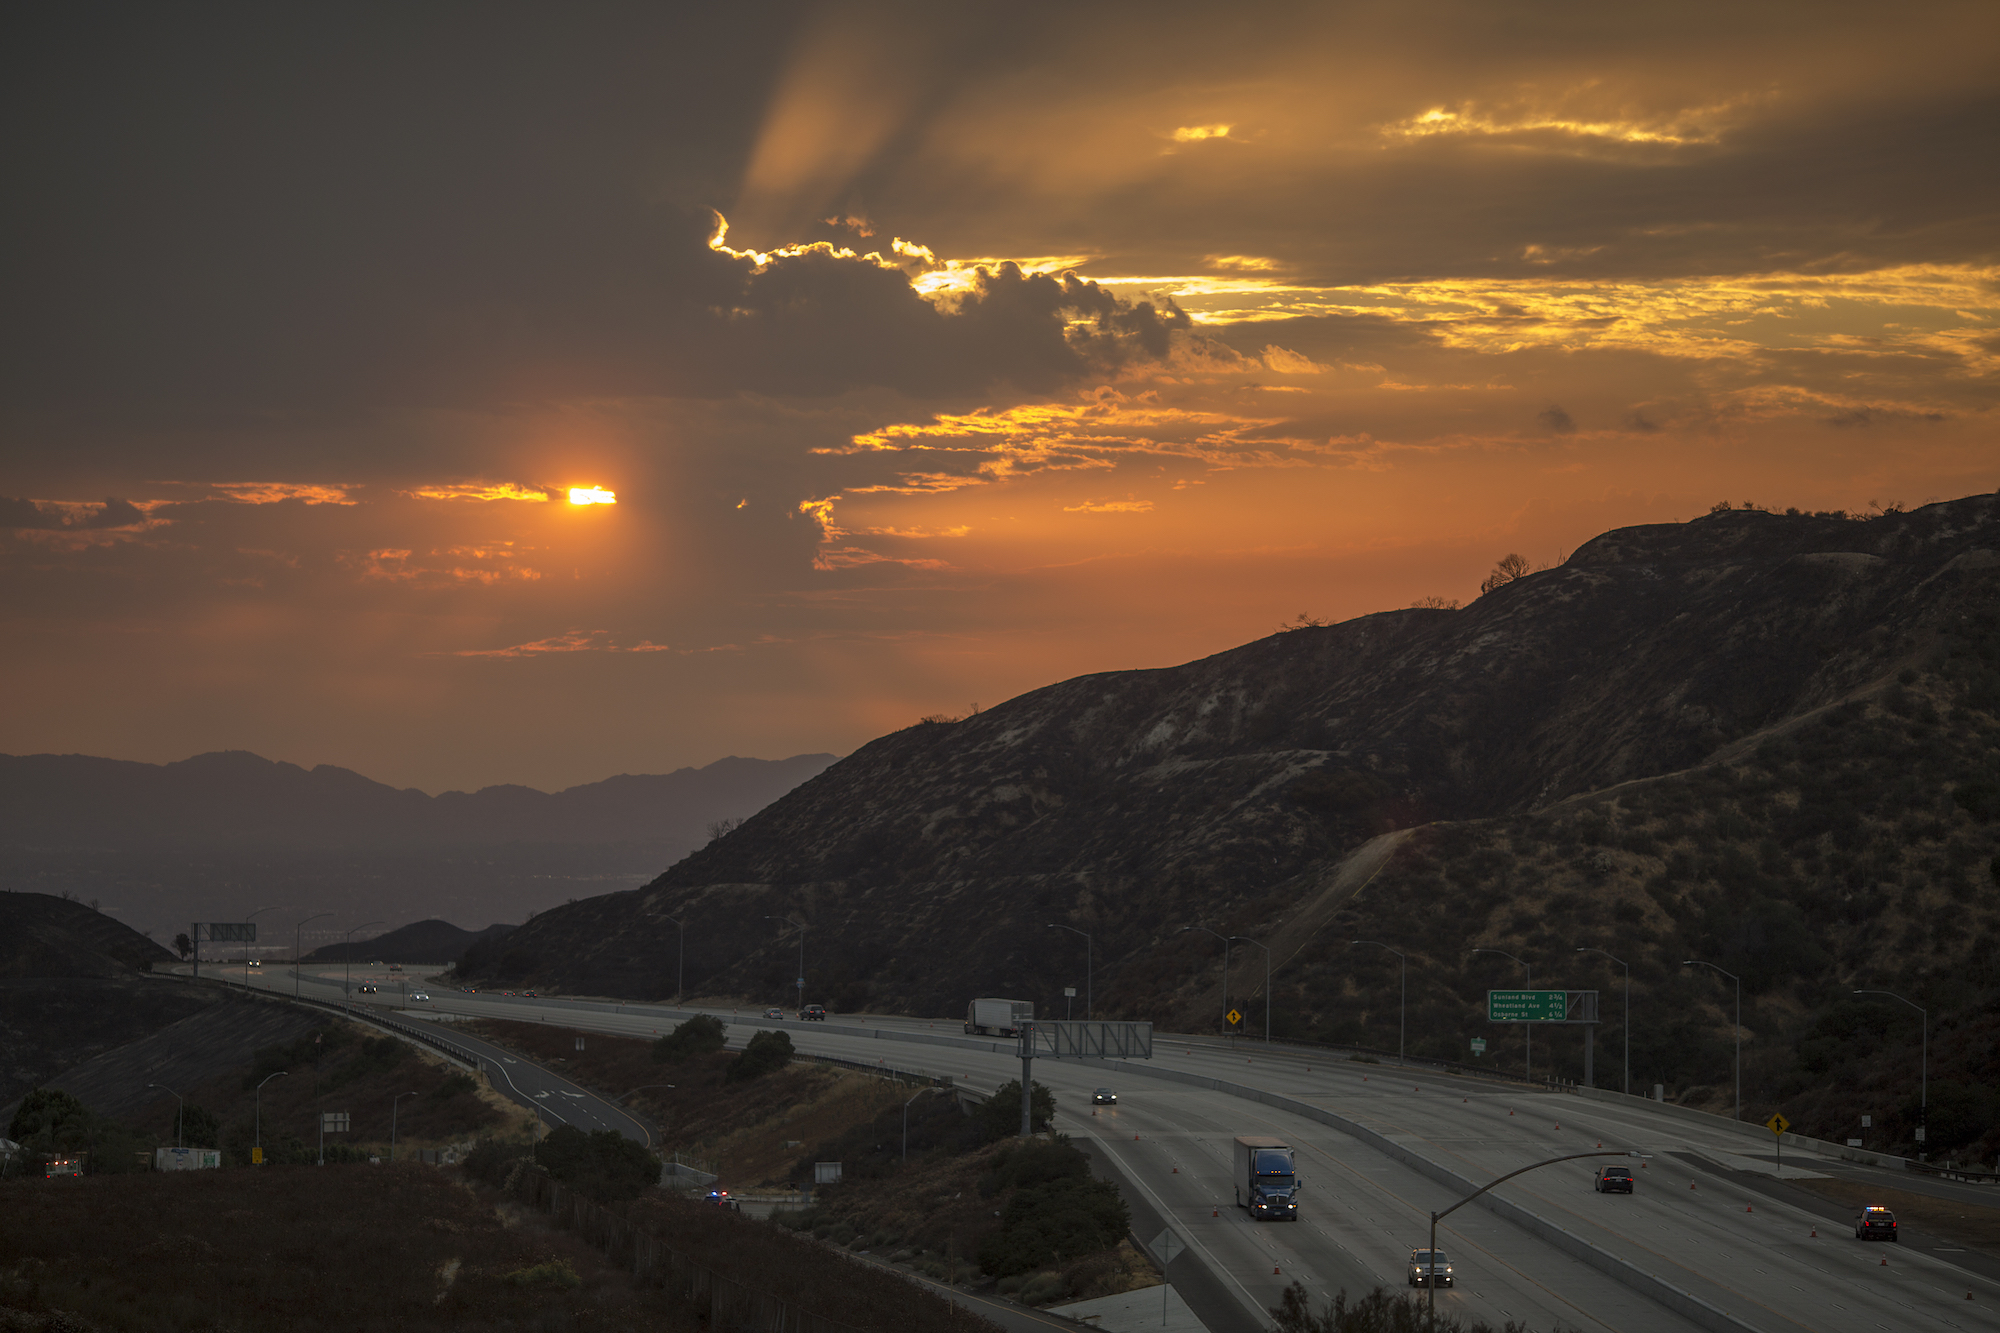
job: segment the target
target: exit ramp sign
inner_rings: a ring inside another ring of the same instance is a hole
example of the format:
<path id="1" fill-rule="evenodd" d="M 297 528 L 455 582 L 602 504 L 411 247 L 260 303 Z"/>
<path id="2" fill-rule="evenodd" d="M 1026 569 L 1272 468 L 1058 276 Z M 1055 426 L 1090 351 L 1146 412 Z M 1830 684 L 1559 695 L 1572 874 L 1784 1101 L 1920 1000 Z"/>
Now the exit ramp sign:
<path id="1" fill-rule="evenodd" d="M 1497 991 L 1488 992 L 1488 1022 L 1522 1022 L 1526 1021 L 1565 1022 L 1569 1018 L 1568 1007 L 1569 993 L 1565 990 L 1535 990 Z"/>

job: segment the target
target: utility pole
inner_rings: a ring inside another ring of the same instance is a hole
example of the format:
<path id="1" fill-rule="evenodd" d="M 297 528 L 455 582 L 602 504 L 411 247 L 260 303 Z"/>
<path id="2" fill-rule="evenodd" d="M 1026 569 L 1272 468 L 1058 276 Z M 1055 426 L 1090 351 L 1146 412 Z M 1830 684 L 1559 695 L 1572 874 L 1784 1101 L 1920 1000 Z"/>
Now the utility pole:
<path id="1" fill-rule="evenodd" d="M 1584 946 L 1579 946 L 1577 951 L 1597 953 L 1619 964 L 1624 970 L 1624 997 L 1623 1010 L 1624 1032 L 1624 1065 L 1622 1090 L 1626 1095 L 1630 1095 L 1630 966 L 1602 949 Z"/>

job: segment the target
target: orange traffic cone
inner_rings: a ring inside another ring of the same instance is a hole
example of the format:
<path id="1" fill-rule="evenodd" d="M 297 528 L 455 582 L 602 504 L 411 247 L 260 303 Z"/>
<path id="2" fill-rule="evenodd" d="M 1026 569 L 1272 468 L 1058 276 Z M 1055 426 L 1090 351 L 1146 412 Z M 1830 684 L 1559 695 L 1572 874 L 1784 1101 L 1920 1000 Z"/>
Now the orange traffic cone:
<path id="1" fill-rule="evenodd" d="M 1273 1275 L 1281 1275 L 1279 1266 L 1274 1263 L 1273 1271 Z"/>
<path id="2" fill-rule="evenodd" d="M 1172 1173 L 1177 1174 L 1178 1172 L 1178 1167 L 1176 1166 L 1172 1168 Z"/>
<path id="3" fill-rule="evenodd" d="M 1212 1217 L 1219 1217 L 1219 1208 L 1212 1208 Z"/>
<path id="4" fill-rule="evenodd" d="M 1515 1113 L 1511 1108 L 1509 1112 L 1510 1117 L 1515 1115 Z"/>
<path id="5" fill-rule="evenodd" d="M 1750 1205 L 1746 1205 L 1746 1213 L 1754 1213 L 1754 1207 Z"/>
<path id="6" fill-rule="evenodd" d="M 1602 1143 L 1603 1142 L 1599 1141 L 1596 1146 L 1598 1149 L 1602 1149 Z"/>
<path id="7" fill-rule="evenodd" d="M 1690 1190 L 1696 1190 L 1696 1184 L 1692 1179 L 1689 1186 Z"/>
<path id="8" fill-rule="evenodd" d="M 1134 1141 L 1139 1141 L 1140 1135 L 1135 1132 L 1134 1136 Z"/>
<path id="9" fill-rule="evenodd" d="M 1812 1229 L 1809 1238 L 1816 1238 L 1817 1236 L 1816 1227 Z"/>
<path id="10" fill-rule="evenodd" d="M 1886 1258 L 1881 1260 L 1881 1266 L 1888 1266 Z"/>

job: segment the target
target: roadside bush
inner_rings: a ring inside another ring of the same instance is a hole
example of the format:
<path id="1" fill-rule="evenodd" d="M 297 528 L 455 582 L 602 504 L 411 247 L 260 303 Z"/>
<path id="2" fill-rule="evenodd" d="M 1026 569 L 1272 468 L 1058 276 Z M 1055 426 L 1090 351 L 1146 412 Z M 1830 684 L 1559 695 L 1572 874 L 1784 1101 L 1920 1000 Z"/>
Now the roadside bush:
<path id="1" fill-rule="evenodd" d="M 1276 1333 L 1526 1333 L 1523 1325 L 1510 1320 L 1503 1331 L 1474 1316 L 1469 1322 L 1447 1313 L 1431 1313 L 1417 1295 L 1393 1294 L 1380 1286 L 1350 1305 L 1344 1288 L 1317 1314 L 1313 1313 L 1308 1292 L 1295 1280 L 1283 1291 L 1280 1305 L 1271 1307 Z M 1559 1326 L 1550 1333 L 1565 1333 Z"/>
<path id="2" fill-rule="evenodd" d="M 461 1166 L 468 1177 L 495 1187 L 502 1185 L 513 1164 L 532 1155 L 531 1145 L 514 1143 L 483 1137 L 461 1160 Z"/>
<path id="3" fill-rule="evenodd" d="M 988 1197 L 1002 1188 L 1015 1188 L 1002 1211 L 1002 1226 L 981 1244 L 977 1256 L 982 1269 L 997 1276 L 1012 1276 L 1083 1257 L 1116 1246 L 1130 1227 L 1129 1211 L 1114 1185 L 1091 1178 L 1086 1158 L 1064 1139 L 1023 1145 L 996 1158 L 994 1170 L 981 1180 L 980 1192 Z M 1023 1300 L 1035 1300 L 1024 1287 Z"/>
<path id="4" fill-rule="evenodd" d="M 750 1039 L 744 1051 L 729 1063 L 726 1076 L 727 1082 L 743 1082 L 784 1067 L 792 1060 L 793 1048 L 789 1036 L 781 1031 L 760 1031 Z"/>
<path id="5" fill-rule="evenodd" d="M 726 1043 L 726 1025 L 710 1015 L 698 1014 L 678 1025 L 653 1044 L 653 1059 L 663 1063 L 676 1063 L 722 1050 Z"/>
<path id="6" fill-rule="evenodd" d="M 542 1286 L 566 1290 L 580 1285 L 581 1279 L 567 1259 L 548 1259 L 541 1263 L 504 1274 L 500 1280 L 515 1286 Z"/>
<path id="7" fill-rule="evenodd" d="M 535 1145 L 534 1159 L 559 1181 L 591 1197 L 608 1201 L 632 1199 L 659 1180 L 660 1160 L 641 1145 L 609 1130 L 587 1134 L 571 1126 L 562 1126 Z"/>
<path id="8" fill-rule="evenodd" d="M 1019 1080 L 1011 1080 L 999 1086 L 988 1100 L 978 1108 L 975 1117 L 987 1142 L 1019 1134 L 1021 1108 L 1021 1093 Z M 1052 1092 L 1037 1081 L 1032 1087 L 1031 1126 L 1037 1132 L 1052 1125 L 1057 1105 Z"/>

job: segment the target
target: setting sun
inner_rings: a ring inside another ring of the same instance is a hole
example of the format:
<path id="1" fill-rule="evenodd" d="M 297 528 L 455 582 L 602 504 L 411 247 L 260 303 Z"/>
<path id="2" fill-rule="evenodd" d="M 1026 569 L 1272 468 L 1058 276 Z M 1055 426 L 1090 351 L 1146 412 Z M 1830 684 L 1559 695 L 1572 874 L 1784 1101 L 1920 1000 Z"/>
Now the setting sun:
<path id="1" fill-rule="evenodd" d="M 574 505 L 616 504 L 616 496 L 614 492 L 593 487 L 571 488 L 568 493 L 569 502 Z"/>

